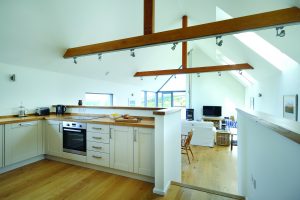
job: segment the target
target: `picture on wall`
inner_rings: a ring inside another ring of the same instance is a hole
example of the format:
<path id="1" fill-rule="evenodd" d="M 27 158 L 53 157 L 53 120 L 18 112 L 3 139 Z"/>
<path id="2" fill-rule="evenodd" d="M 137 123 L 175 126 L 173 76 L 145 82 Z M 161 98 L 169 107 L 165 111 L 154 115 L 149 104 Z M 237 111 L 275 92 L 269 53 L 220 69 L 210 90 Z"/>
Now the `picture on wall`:
<path id="1" fill-rule="evenodd" d="M 254 110 L 254 97 L 250 97 L 250 109 L 253 110 Z"/>
<path id="2" fill-rule="evenodd" d="M 297 121 L 298 119 L 298 95 L 287 95 L 283 96 L 283 117 L 289 119 L 291 119 Z"/>

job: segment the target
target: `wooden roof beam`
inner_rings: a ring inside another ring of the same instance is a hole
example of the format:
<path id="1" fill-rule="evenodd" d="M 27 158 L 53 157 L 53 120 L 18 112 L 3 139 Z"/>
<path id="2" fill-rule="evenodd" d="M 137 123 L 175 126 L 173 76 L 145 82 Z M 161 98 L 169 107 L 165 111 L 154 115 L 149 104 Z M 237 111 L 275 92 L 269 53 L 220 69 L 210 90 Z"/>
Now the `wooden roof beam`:
<path id="1" fill-rule="evenodd" d="M 155 33 L 154 32 L 155 24 L 155 0 L 144 0 L 144 35 L 151 34 Z"/>
<path id="2" fill-rule="evenodd" d="M 228 65 L 211 66 L 203 67 L 199 67 L 176 69 L 159 70 L 155 71 L 150 71 L 136 72 L 133 77 L 155 76 L 164 75 L 186 74 L 197 73 L 214 72 L 229 71 L 233 70 L 237 70 L 254 69 L 252 66 L 246 63 L 242 63 L 244 64 Z"/>
<path id="3" fill-rule="evenodd" d="M 107 52 L 138 48 L 175 42 L 206 38 L 248 31 L 280 26 L 300 23 L 300 9 L 296 7 L 284 9 L 274 11 L 257 14 L 220 21 L 199 25 L 167 31 L 156 33 L 140 36 L 117 40 L 95 44 L 67 49 L 64 55 L 64 58 L 77 57 L 92 54 L 103 53 Z"/>

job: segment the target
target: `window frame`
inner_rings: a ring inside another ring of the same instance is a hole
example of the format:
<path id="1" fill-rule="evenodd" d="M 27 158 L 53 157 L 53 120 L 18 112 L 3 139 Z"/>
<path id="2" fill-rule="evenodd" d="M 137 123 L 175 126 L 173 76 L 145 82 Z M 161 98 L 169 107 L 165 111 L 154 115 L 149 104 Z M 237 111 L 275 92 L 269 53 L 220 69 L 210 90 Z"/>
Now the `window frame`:
<path id="1" fill-rule="evenodd" d="M 111 97 L 110 100 L 110 105 L 108 106 L 113 106 L 113 101 L 114 103 L 113 98 L 114 100 L 114 94 L 112 93 L 104 93 L 90 92 L 85 92 L 85 96 L 87 94 L 96 94 L 103 95 L 107 95 Z"/>
<path id="2" fill-rule="evenodd" d="M 176 91 L 159 91 L 155 92 L 151 91 L 143 91 L 144 93 L 144 107 L 148 107 L 147 104 L 147 94 L 148 92 L 155 93 L 155 104 L 157 108 L 158 106 L 159 101 L 158 103 L 159 92 L 160 93 L 162 94 L 162 107 L 164 107 L 163 104 L 164 104 L 163 102 L 163 98 L 164 94 L 171 94 L 171 107 L 174 107 L 174 93 L 181 92 L 187 93 L 186 92 L 186 90 L 180 90 Z M 175 106 L 178 107 L 187 107 L 185 106 Z"/>

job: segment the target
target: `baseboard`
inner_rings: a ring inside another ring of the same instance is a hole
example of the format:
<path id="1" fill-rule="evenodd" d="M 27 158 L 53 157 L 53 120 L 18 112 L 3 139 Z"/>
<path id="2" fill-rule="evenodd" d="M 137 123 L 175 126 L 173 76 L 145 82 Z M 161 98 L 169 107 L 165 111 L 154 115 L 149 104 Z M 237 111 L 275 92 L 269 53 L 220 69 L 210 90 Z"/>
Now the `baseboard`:
<path id="1" fill-rule="evenodd" d="M 165 187 L 166 188 L 160 189 L 155 187 L 153 190 L 153 193 L 164 196 L 167 192 L 170 186 L 171 182 L 169 181 Z"/>
<path id="2" fill-rule="evenodd" d="M 16 169 L 22 167 L 26 165 L 31 164 L 38 161 L 42 160 L 46 157 L 44 155 L 41 155 L 34 157 L 14 164 L 1 168 L 0 169 L 0 174 Z"/>
<path id="3" fill-rule="evenodd" d="M 133 173 L 110 168 L 86 163 L 81 162 L 58 157 L 47 155 L 44 157 L 47 159 L 65 163 L 79 166 L 87 168 L 105 172 L 113 174 L 139 180 L 147 182 L 154 183 L 154 177 L 150 177 Z"/>

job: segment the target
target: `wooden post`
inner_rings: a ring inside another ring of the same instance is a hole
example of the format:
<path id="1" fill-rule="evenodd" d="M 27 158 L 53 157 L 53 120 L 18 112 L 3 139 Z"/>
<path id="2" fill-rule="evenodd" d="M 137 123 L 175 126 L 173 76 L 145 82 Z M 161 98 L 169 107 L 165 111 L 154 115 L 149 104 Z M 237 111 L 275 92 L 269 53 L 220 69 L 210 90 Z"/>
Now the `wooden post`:
<path id="1" fill-rule="evenodd" d="M 154 1 L 156 0 L 144 0 L 144 35 L 150 34 L 154 33 L 154 18 L 155 14 L 154 9 L 155 11 L 155 6 Z"/>
<path id="2" fill-rule="evenodd" d="M 185 41 L 183 42 L 182 43 L 182 69 L 186 69 L 187 67 L 187 42 Z M 182 17 L 182 28 L 187 28 L 188 24 L 188 18 L 186 15 Z"/>

